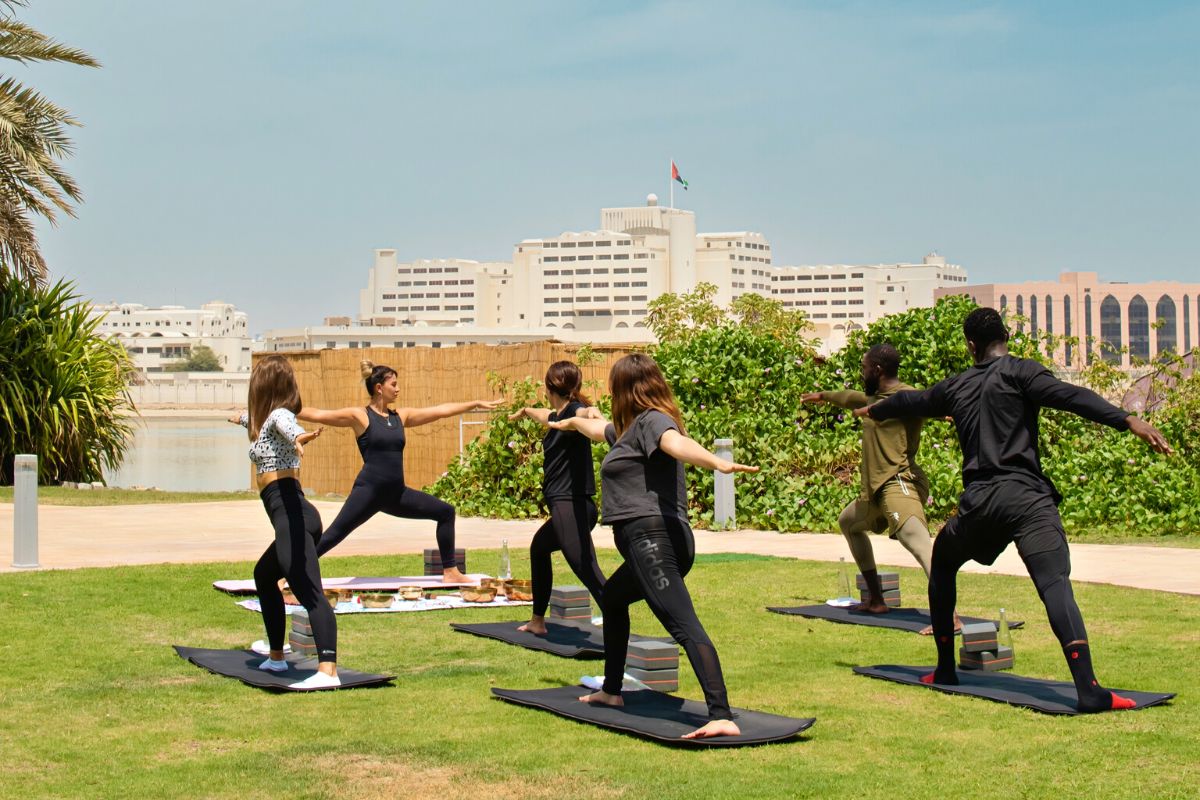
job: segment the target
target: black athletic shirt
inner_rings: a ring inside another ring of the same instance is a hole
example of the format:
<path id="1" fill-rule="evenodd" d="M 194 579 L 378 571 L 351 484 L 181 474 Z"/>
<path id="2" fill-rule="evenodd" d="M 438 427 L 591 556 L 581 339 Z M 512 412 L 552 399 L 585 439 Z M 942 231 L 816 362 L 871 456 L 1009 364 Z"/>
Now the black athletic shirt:
<path id="1" fill-rule="evenodd" d="M 870 408 L 870 418 L 880 421 L 900 417 L 935 417 L 950 416 L 954 419 L 963 455 L 962 479 L 965 490 L 973 484 L 999 479 L 1014 479 L 1031 488 L 1050 493 L 1057 503 L 1062 498 L 1049 478 L 1042 472 L 1038 447 L 1038 422 L 1040 407 L 1048 407 L 1070 411 L 1089 420 L 1120 430 L 1128 430 L 1127 412 L 1109 403 L 1092 391 L 1060 381 L 1038 362 L 1005 355 L 975 365 L 969 370 L 944 380 L 927 390 L 900 392 Z"/>
<path id="2" fill-rule="evenodd" d="M 602 464 L 602 515 L 604 524 L 611 525 L 620 521 L 650 516 L 672 517 L 687 521 L 687 501 L 684 468 L 682 463 L 660 449 L 659 440 L 667 430 L 679 430 L 673 418 L 659 411 L 651 409 L 641 412 L 618 440 L 613 424 L 606 427 L 605 436 L 611 447 Z"/>
<path id="3" fill-rule="evenodd" d="M 366 410 L 368 421 L 367 429 L 356 440 L 364 462 L 364 471 L 381 478 L 390 483 L 404 484 L 403 457 L 406 440 L 404 426 L 397 412 L 389 409 L 386 419 L 368 406 Z"/>
<path id="4" fill-rule="evenodd" d="M 543 493 L 546 500 L 579 497 L 592 497 L 595 493 L 595 482 L 590 440 L 582 434 L 575 431 L 563 431 L 549 429 L 543 439 L 544 460 L 543 473 Z M 556 421 L 573 417 L 585 406 L 578 401 L 571 401 L 559 412 L 550 412 L 549 421 Z"/>

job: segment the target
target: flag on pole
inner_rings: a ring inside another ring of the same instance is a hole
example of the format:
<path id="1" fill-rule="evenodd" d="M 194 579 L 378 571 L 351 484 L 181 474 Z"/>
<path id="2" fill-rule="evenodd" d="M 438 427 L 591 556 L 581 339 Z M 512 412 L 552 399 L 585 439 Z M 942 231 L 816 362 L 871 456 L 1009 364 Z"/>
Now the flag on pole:
<path id="1" fill-rule="evenodd" d="M 679 182 L 686 191 L 688 188 L 688 182 L 682 178 L 678 169 L 673 160 L 671 163 L 671 178 L 675 181 Z"/>

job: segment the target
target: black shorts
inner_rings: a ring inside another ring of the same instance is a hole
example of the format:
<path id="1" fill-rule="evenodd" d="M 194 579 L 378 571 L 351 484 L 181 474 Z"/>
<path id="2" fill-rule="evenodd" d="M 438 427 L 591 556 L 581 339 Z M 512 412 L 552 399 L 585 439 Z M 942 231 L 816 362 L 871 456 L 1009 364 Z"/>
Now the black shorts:
<path id="1" fill-rule="evenodd" d="M 942 547 L 951 546 L 963 557 L 990 566 L 1011 542 L 1015 542 L 1022 556 L 1067 549 L 1065 533 L 1054 496 L 1045 492 L 1040 492 L 1020 482 L 1008 480 L 997 480 L 984 483 L 972 484 L 960 497 L 958 514 L 950 519 L 937 536 Z"/>

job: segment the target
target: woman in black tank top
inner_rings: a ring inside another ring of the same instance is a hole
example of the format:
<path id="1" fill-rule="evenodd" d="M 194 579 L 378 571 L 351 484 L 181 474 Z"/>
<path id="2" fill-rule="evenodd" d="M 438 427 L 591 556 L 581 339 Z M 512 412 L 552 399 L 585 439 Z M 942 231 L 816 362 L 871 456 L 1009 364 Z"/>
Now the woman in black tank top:
<path id="1" fill-rule="evenodd" d="M 403 469 L 403 452 L 406 442 L 405 429 L 471 411 L 496 409 L 503 400 L 448 403 L 422 408 L 389 408 L 398 396 L 397 373 L 389 367 L 376 365 L 364 360 L 361 368 L 370 400 L 368 406 L 328 410 L 304 407 L 297 418 L 323 425 L 353 428 L 364 464 L 339 514 L 325 530 L 317 547 L 318 555 L 323 555 L 378 512 L 409 519 L 428 519 L 437 521 L 436 538 L 443 566 L 443 580 L 448 583 L 461 583 L 469 580 L 457 567 L 454 557 L 455 535 L 455 510 L 449 504 L 405 484 Z"/>
<path id="2" fill-rule="evenodd" d="M 535 533 L 530 546 L 533 604 L 531 620 L 518 629 L 540 635 L 547 634 L 545 616 L 553 586 L 552 553 L 561 550 L 571 569 L 599 603 L 605 579 L 597 563 L 591 534 L 599 516 L 594 501 L 595 483 L 590 441 L 578 432 L 551 430 L 544 436 L 543 493 L 551 517 Z M 569 361 L 560 361 L 550 365 L 545 378 L 547 397 L 554 410 L 526 407 L 509 416 L 513 421 L 524 416 L 544 424 L 574 417 L 602 419 L 600 414 L 581 393 L 582 375 L 578 366 Z"/>

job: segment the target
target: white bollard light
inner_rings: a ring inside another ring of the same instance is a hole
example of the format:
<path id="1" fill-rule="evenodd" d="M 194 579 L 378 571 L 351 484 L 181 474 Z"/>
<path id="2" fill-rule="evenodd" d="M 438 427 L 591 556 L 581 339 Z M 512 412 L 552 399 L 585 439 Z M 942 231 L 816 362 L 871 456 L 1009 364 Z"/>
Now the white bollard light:
<path id="1" fill-rule="evenodd" d="M 17 568 L 40 568 L 38 560 L 37 463 L 36 455 L 21 454 L 14 457 L 14 525 L 13 558 L 12 567 Z"/>
<path id="2" fill-rule="evenodd" d="M 723 528 L 734 527 L 736 518 L 735 497 L 733 474 L 725 474 L 715 470 L 714 475 L 714 523 L 716 527 Z M 716 439 L 714 443 L 714 453 L 720 458 L 729 461 L 733 461 L 733 439 Z"/>

